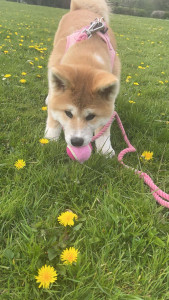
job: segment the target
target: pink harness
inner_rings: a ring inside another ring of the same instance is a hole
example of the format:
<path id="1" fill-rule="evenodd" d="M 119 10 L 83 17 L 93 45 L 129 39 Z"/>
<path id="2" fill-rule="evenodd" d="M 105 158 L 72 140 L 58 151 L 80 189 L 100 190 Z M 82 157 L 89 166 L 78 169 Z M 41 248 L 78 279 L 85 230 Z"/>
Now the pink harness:
<path id="1" fill-rule="evenodd" d="M 66 53 L 68 49 L 76 43 L 82 41 L 89 39 L 93 34 L 93 33 L 97 33 L 101 38 L 107 45 L 109 51 L 111 63 L 111 64 L 113 68 L 114 62 L 114 60 L 116 52 L 115 51 L 111 44 L 109 36 L 107 32 L 108 29 L 105 22 L 104 23 L 102 19 L 97 19 L 88 26 L 84 27 L 81 29 L 68 36 L 67 37 L 67 42 L 65 51 Z"/>
<path id="2" fill-rule="evenodd" d="M 169 208 L 169 194 L 168 194 L 164 192 L 156 186 L 148 174 L 133 168 L 123 163 L 123 158 L 126 154 L 131 152 L 135 152 L 136 150 L 131 144 L 125 132 L 124 128 L 120 119 L 117 113 L 118 112 L 114 112 L 110 120 L 97 135 L 92 138 L 92 142 L 99 138 L 107 129 L 111 124 L 113 122 L 114 118 L 116 118 L 119 128 L 120 128 L 125 141 L 128 147 L 121 151 L 118 156 L 118 160 L 123 166 L 132 170 L 134 170 L 135 174 L 139 175 L 140 178 L 143 178 L 144 182 L 150 187 L 152 194 L 157 202 L 161 205 L 165 207 Z M 96 19 L 91 25 L 83 28 L 68 36 L 67 39 L 66 51 L 77 42 L 81 41 L 86 40 L 91 37 L 93 33 L 97 33 L 105 42 L 106 43 L 109 50 L 111 62 L 113 67 L 115 55 L 115 51 L 112 46 L 110 42 L 110 39 L 107 33 L 107 29 L 106 25 L 103 21 L 102 19 Z M 101 33 L 100 30 L 104 30 Z"/>

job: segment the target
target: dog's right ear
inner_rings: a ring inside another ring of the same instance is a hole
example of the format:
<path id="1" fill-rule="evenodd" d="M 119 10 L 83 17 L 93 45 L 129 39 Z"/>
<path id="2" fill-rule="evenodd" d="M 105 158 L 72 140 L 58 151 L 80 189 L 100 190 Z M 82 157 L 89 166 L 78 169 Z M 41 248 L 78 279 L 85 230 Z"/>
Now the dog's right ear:
<path id="1" fill-rule="evenodd" d="M 70 85 L 69 75 L 70 71 L 68 67 L 68 70 L 67 67 L 63 66 L 59 66 L 55 68 L 55 67 L 50 68 L 48 74 L 49 84 L 49 88 L 50 88 L 55 91 L 62 92 L 63 92 L 68 88 L 69 88 L 71 84 Z"/>

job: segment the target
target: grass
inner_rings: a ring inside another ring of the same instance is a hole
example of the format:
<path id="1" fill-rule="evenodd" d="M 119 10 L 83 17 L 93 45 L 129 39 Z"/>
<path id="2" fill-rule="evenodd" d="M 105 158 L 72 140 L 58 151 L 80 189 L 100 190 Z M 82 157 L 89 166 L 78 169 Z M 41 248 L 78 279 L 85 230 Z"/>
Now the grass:
<path id="1" fill-rule="evenodd" d="M 6 2 L 2 0 L 0 11 L 0 64 L 1 134 L 0 165 L 1 171 L 0 264 L 0 299 L 5 300 L 69 299 L 78 300 L 114 300 L 169 299 L 169 259 L 168 210 L 158 205 L 152 196 L 148 188 L 132 171 L 122 168 L 117 161 L 117 157 L 109 160 L 95 153 L 83 166 L 69 160 L 65 153 L 66 146 L 63 138 L 57 143 L 52 142 L 43 146 L 38 142 L 43 136 L 45 124 L 46 112 L 41 110 L 47 93 L 47 62 L 52 46 L 54 34 L 64 10 Z M 160 188 L 169 193 L 169 92 L 168 50 L 169 44 L 167 37 L 169 33 L 168 21 L 115 15 L 111 19 L 111 26 L 115 33 L 118 45 L 118 50 L 122 63 L 121 90 L 116 103 L 116 108 L 121 118 L 131 143 L 137 148 L 137 154 L 126 155 L 125 162 L 148 173 Z M 58 274 L 58 280 L 48 289 L 39 289 L 34 277 L 44 264 L 53 266 Z M 77 263 L 71 266 L 64 266 L 60 260 L 60 255 L 64 248 L 72 246 L 78 248 L 80 252 Z M 58 223 L 57 218 L 65 209 L 70 209 L 79 216 L 74 227 L 66 229 Z M 112 129 L 112 143 L 117 155 L 125 145 L 117 126 L 114 122 Z M 146 162 L 140 161 L 140 156 L 144 150 L 153 151 L 154 157 L 152 161 Z M 13 164 L 19 159 L 24 159 L 26 167 L 18 171 Z M 6 74 L 11 74 L 10 78 L 3 79 Z M 25 79 L 26 83 L 20 83 L 20 79 Z M 136 103 L 129 103 L 130 99 Z M 135 81 L 140 85 L 134 85 Z M 142 65 L 143 69 L 137 67 Z"/>

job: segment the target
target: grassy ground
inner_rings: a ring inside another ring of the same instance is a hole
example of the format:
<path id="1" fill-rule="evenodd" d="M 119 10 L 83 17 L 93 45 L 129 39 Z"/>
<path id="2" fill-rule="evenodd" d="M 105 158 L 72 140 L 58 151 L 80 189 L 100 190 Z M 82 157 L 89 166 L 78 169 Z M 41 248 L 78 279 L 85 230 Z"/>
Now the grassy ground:
<path id="1" fill-rule="evenodd" d="M 66 11 L 58 9 L 25 5 L 1 1 L 0 6 L 0 53 L 1 147 L 1 167 L 0 254 L 0 299 L 4 300 L 71 299 L 75 300 L 150 299 L 169 299 L 169 233 L 168 210 L 158 205 L 143 182 L 129 170 L 122 168 L 117 161 L 117 157 L 109 160 L 94 153 L 90 160 L 83 165 L 70 161 L 65 152 L 65 143 L 63 137 L 58 144 L 53 142 L 43 146 L 38 142 L 43 136 L 47 111 L 41 111 L 47 92 L 47 62 L 52 46 L 54 34 L 60 18 Z M 116 106 L 130 140 L 137 149 L 137 154 L 128 155 L 124 160 L 130 165 L 149 173 L 159 187 L 169 193 L 169 75 L 168 63 L 169 59 L 169 21 L 156 20 L 115 15 L 111 20 L 111 25 L 116 34 L 118 50 L 122 63 L 121 91 Z M 39 289 L 34 277 L 44 264 L 53 266 L 58 274 L 58 280 L 48 289 Z M 77 263 L 70 266 L 64 266 L 60 260 L 60 255 L 64 248 L 72 246 L 78 248 L 80 252 Z M 79 216 L 74 227 L 66 229 L 58 223 L 57 216 L 68 208 Z M 115 122 L 112 129 L 112 143 L 117 155 L 125 145 Z M 146 162 L 140 160 L 140 156 L 145 150 L 154 152 L 153 160 Z M 17 170 L 13 163 L 22 158 L 27 163 L 23 169 Z M 26 83 L 21 83 L 20 79 L 25 79 Z M 6 74 L 12 75 L 6 78 Z"/>

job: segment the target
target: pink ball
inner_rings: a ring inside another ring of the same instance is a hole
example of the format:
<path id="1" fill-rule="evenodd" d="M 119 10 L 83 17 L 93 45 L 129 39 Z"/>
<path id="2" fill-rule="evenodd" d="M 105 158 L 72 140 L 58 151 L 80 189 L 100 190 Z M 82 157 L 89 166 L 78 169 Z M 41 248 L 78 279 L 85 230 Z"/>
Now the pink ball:
<path id="1" fill-rule="evenodd" d="M 92 147 L 90 143 L 89 145 L 80 147 L 76 147 L 68 145 L 66 150 L 68 155 L 72 160 L 76 160 L 80 162 L 81 163 L 82 163 L 90 158 L 92 150 Z"/>

